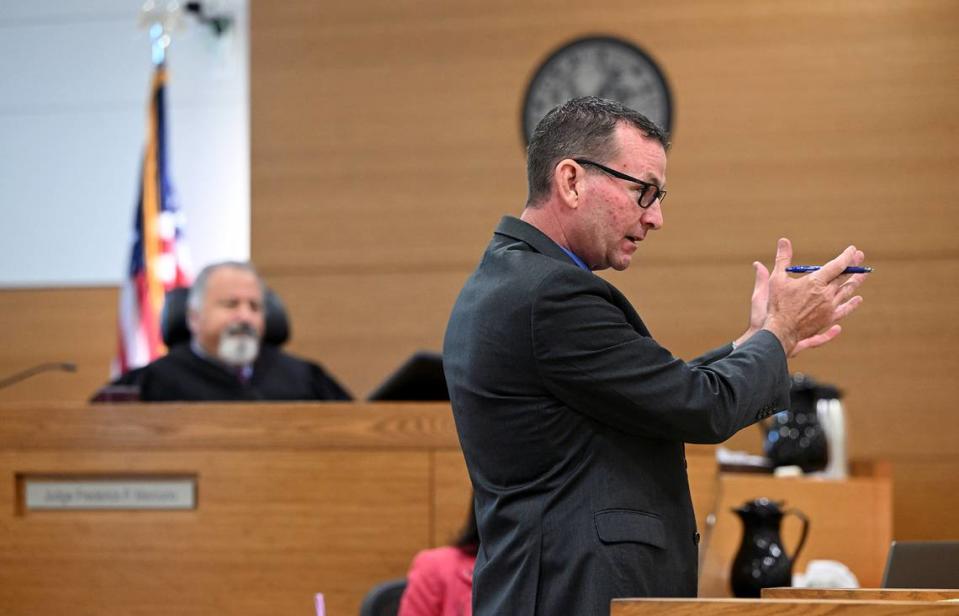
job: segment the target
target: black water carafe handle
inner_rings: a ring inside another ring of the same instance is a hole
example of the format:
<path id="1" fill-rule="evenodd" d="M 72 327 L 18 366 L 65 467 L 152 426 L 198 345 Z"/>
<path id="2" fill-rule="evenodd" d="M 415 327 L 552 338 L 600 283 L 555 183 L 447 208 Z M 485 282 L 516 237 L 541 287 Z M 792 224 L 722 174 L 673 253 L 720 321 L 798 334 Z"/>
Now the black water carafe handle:
<path id="1" fill-rule="evenodd" d="M 806 515 L 797 509 L 792 508 L 785 511 L 783 515 L 794 515 L 802 521 L 803 525 L 800 538 L 793 554 L 789 558 L 791 562 L 795 563 L 806 541 L 809 528 L 809 520 Z"/>

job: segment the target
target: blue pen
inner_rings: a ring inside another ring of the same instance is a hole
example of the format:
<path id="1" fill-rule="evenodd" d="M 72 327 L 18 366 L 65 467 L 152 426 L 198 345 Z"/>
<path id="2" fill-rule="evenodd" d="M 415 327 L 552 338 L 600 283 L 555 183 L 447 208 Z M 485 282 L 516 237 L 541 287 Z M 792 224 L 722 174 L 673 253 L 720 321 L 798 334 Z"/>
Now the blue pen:
<path id="1" fill-rule="evenodd" d="M 785 271 L 792 273 L 808 273 L 820 270 L 821 266 L 799 265 L 787 267 Z M 842 273 L 845 274 L 861 274 L 870 273 L 873 271 L 873 267 L 864 266 L 851 266 L 846 268 Z"/>

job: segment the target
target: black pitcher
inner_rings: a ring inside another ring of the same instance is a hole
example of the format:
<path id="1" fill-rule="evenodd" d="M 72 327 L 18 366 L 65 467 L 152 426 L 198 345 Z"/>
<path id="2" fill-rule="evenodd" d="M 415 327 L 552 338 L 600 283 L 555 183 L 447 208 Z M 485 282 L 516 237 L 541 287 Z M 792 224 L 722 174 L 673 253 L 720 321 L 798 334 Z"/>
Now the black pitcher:
<path id="1" fill-rule="evenodd" d="M 768 422 L 761 424 L 765 433 L 763 445 L 764 452 L 776 467 L 794 465 L 798 466 L 805 472 L 823 471 L 833 453 L 829 451 L 828 436 L 821 422 L 818 408 L 820 400 L 838 399 L 841 393 L 833 386 L 817 382 L 805 375 L 797 373 L 792 376 L 790 395 L 790 407 L 772 416 Z"/>
<path id="2" fill-rule="evenodd" d="M 792 567 L 806 540 L 809 524 L 808 518 L 797 509 L 781 510 L 783 503 L 761 498 L 746 503 L 732 510 L 741 518 L 744 527 L 742 543 L 733 563 L 730 579 L 734 596 L 744 598 L 759 598 L 762 588 L 791 586 Z M 795 515 L 802 520 L 803 526 L 799 542 L 792 556 L 786 554 L 780 534 L 780 527 L 783 517 L 789 514 Z"/>

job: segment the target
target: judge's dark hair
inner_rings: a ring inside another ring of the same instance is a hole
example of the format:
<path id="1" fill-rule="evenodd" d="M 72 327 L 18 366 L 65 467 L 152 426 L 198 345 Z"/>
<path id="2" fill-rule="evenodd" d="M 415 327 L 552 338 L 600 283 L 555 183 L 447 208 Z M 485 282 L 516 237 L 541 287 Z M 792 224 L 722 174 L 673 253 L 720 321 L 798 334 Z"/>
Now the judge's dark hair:
<path id="1" fill-rule="evenodd" d="M 249 262 L 231 261 L 224 261 L 217 263 L 211 264 L 203 268 L 196 277 L 190 289 L 187 300 L 187 306 L 190 310 L 199 311 L 202 307 L 205 299 L 206 287 L 210 275 L 215 271 L 222 268 L 229 268 L 242 270 L 250 273 L 255 276 L 260 287 L 261 293 L 265 296 L 266 289 L 264 284 L 253 265 Z"/>
<path id="2" fill-rule="evenodd" d="M 537 207 L 549 192 L 551 179 L 555 166 L 565 158 L 581 157 L 603 162 L 610 160 L 617 154 L 617 145 L 613 137 L 616 126 L 622 122 L 637 129 L 647 137 L 659 141 L 665 149 L 669 147 L 668 134 L 644 115 L 617 102 L 595 97 L 582 97 L 573 99 L 547 113 L 535 128 L 527 149 L 527 171 L 529 191 L 526 207 Z"/>
<path id="3" fill-rule="evenodd" d="M 452 545 L 467 554 L 474 556 L 478 553 L 479 538 L 475 514 L 474 501 L 471 493 L 469 513 L 465 524 L 457 537 L 453 540 Z"/>

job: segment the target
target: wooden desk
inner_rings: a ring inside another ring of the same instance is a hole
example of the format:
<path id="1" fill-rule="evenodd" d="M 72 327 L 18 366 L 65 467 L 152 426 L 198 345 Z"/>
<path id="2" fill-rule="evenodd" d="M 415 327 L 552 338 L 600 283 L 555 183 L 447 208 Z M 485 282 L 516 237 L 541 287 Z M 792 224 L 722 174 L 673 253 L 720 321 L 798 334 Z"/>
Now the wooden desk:
<path id="1" fill-rule="evenodd" d="M 893 589 L 871 588 L 843 589 L 808 588 L 777 587 L 762 589 L 762 598 L 781 599 L 834 599 L 867 600 L 920 601 L 930 601 L 959 600 L 959 589 Z"/>
<path id="2" fill-rule="evenodd" d="M 420 549 L 447 543 L 465 521 L 470 487 L 448 404 L 220 404 L 104 405 L 0 404 L 0 612 L 24 616 L 75 613 L 159 615 L 215 613 L 235 615 L 307 613 L 315 592 L 324 592 L 330 614 L 356 614 L 364 593 L 378 581 L 404 576 L 413 555 Z M 68 478 L 185 475 L 196 476 L 198 507 L 187 511 L 25 511 L 19 491 L 24 478 L 54 475 Z M 686 449 L 694 502 L 701 525 L 714 505 L 717 486 L 714 448 L 692 445 Z"/>
<path id="3" fill-rule="evenodd" d="M 793 614 L 809 616 L 959 616 L 959 604 L 947 602 L 917 601 L 888 601 L 801 599 L 620 599 L 612 601 L 611 616 L 780 616 L 784 614 Z"/>
<path id="4" fill-rule="evenodd" d="M 363 594 L 376 582 L 404 575 L 414 552 L 446 541 L 465 518 L 468 483 L 448 405 L 235 405 L 147 405 L 107 406 L 22 404 L 0 406 L 0 613 L 31 615 L 83 613 L 110 614 L 307 614 L 315 592 L 325 593 L 330 614 L 356 614 Z M 198 507 L 187 511 L 23 511 L 16 481 L 32 475 L 109 476 L 196 475 Z"/>

